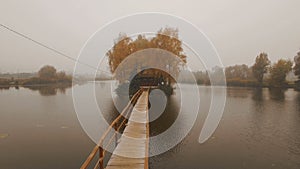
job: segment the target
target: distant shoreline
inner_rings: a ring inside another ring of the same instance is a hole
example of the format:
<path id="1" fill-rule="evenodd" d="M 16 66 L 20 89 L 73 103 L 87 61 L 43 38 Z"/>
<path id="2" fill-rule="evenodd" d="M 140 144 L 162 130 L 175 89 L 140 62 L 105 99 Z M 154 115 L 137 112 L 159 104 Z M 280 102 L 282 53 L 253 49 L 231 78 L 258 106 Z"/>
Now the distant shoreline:
<path id="1" fill-rule="evenodd" d="M 31 82 L 36 82 L 37 77 L 36 79 L 32 81 L 29 80 L 32 78 L 26 79 L 18 79 L 15 81 L 23 81 L 30 82 L 30 84 L 19 83 L 10 83 L 13 82 L 9 79 L 5 79 L 6 83 L 1 83 L 3 79 L 0 78 L 0 88 L 20 87 L 28 88 L 33 87 L 55 87 L 59 88 L 62 87 L 66 87 L 64 88 L 70 87 L 76 84 L 81 84 L 91 82 L 114 81 L 112 80 L 104 80 L 84 81 L 77 81 L 67 80 L 63 82 L 59 82 L 54 80 L 50 83 L 44 83 L 42 79 L 38 79 L 43 83 L 33 83 Z M 231 87 L 246 88 L 261 89 L 265 88 L 272 89 L 272 88 L 277 89 L 294 89 L 299 91 L 294 83 L 293 84 L 289 83 L 282 87 L 276 87 L 269 85 L 265 84 L 261 86 L 248 84 L 238 85 L 227 84 L 225 85 L 219 85 L 201 84 L 197 83 L 198 86 L 204 86 L 208 87 L 212 86 L 217 87 Z M 185 82 L 179 82 L 179 84 L 191 84 L 193 83 Z M 9 81 L 9 83 L 6 82 Z"/>
<path id="2" fill-rule="evenodd" d="M 67 78 L 65 79 L 46 79 L 35 77 L 31 78 L 21 79 L 11 79 L 1 78 L 0 81 L 0 87 L 21 87 L 46 86 L 53 86 L 51 85 L 60 86 L 70 86 L 74 83 L 72 83 L 72 79 Z"/>

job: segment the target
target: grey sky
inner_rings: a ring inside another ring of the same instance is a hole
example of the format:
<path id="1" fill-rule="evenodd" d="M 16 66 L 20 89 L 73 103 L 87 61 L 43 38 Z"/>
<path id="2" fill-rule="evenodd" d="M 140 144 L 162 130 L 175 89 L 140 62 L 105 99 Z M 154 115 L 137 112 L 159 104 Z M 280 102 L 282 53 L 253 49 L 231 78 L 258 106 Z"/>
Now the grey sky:
<path id="1" fill-rule="evenodd" d="M 162 12 L 176 15 L 184 18 L 199 27 L 210 39 L 217 49 L 224 64 L 224 65 L 241 64 L 241 63 L 252 64 L 256 55 L 260 52 L 267 52 L 271 60 L 275 61 L 280 58 L 293 58 L 296 54 L 300 47 L 300 25 L 299 12 L 300 0 L 229 0 L 224 1 L 216 0 L 187 0 L 183 1 L 177 0 L 154 0 L 150 1 L 134 0 L 112 0 L 106 1 L 94 0 L 90 1 L 82 0 L 75 1 L 71 0 L 51 0 L 46 1 L 38 0 L 28 0 L 24 1 L 16 0 L 0 0 L 0 22 L 11 27 L 16 30 L 76 58 L 81 48 L 87 39 L 99 28 L 114 19 L 127 15 L 140 12 Z M 63 69 L 72 72 L 74 64 L 73 62 L 17 36 L 0 27 L 0 72 L 28 72 L 35 71 L 45 64 L 50 64 L 55 66 L 59 69 Z"/>

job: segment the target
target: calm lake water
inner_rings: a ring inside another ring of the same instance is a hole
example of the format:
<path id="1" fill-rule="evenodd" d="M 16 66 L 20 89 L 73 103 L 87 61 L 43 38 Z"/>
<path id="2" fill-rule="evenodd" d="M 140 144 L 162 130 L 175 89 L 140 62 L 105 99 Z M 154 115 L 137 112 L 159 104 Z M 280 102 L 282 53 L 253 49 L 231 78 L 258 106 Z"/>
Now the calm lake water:
<path id="1" fill-rule="evenodd" d="M 198 144 L 198 138 L 210 105 L 211 91 L 210 87 L 199 86 L 199 93 L 201 98 L 199 115 L 194 126 L 188 136 L 174 148 L 163 154 L 150 158 L 149 162 L 152 169 L 181 169 L 185 168 L 194 169 L 204 168 L 215 169 L 266 169 L 270 168 L 279 169 L 300 169 L 300 93 L 290 89 L 284 91 L 280 90 L 241 88 L 228 88 L 224 114 L 217 130 L 209 140 L 203 144 Z M 74 109 L 71 89 L 57 89 L 49 88 L 27 89 L 23 88 L 17 89 L 11 88 L 7 90 L 0 90 L 0 169 L 9 169 L 23 168 L 28 169 L 72 169 L 79 168 L 95 145 L 81 128 Z M 177 112 L 180 107 L 180 101 L 176 95 L 169 98 L 167 106 L 163 114 L 150 124 L 151 135 L 156 135 L 167 129 L 177 117 Z M 110 94 L 110 82 L 96 83 L 96 94 L 99 104 L 108 118 L 112 119 L 109 113 L 115 111 Z M 181 92 L 189 92 L 189 85 L 183 85 Z M 75 87 L 84 89 L 88 84 Z M 161 140 L 162 144 L 169 140 Z M 185 112 L 186 117 L 190 114 Z"/>

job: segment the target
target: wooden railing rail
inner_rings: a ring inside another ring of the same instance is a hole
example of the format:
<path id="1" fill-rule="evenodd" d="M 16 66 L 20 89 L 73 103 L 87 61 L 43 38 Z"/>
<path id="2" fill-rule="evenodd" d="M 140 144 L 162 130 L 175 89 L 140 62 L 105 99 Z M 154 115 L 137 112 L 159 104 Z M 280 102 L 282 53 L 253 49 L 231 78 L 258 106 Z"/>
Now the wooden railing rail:
<path id="1" fill-rule="evenodd" d="M 104 169 L 104 158 L 106 154 L 106 148 L 111 145 L 115 137 L 115 142 L 117 146 L 117 135 L 118 133 L 121 129 L 126 124 L 127 118 L 130 114 L 133 108 L 143 91 L 143 89 L 139 89 L 133 96 L 129 102 L 124 109 L 117 118 L 113 121 L 105 132 L 100 139 L 99 143 L 95 146 L 90 154 L 82 165 L 80 169 L 86 169 L 90 166 L 92 161 L 96 156 L 97 153 L 99 153 L 99 158 L 96 163 L 94 167 L 94 169 Z M 113 128 L 115 131 L 111 137 L 106 145 L 103 145 L 103 143 L 109 133 Z M 119 126 L 118 122 L 120 122 Z M 123 119 L 122 121 L 120 120 Z"/>

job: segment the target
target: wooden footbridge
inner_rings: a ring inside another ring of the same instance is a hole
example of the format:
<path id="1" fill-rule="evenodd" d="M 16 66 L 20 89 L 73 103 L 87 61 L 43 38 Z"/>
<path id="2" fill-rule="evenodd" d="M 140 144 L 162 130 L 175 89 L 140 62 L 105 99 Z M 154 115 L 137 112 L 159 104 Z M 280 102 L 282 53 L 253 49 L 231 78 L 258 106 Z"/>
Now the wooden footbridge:
<path id="1" fill-rule="evenodd" d="M 88 157 L 81 167 L 81 169 L 89 169 L 87 168 L 101 169 L 148 169 L 149 130 L 148 102 L 149 91 L 151 87 L 142 87 L 132 98 L 128 104 L 123 111 L 112 123 L 101 138 L 99 144 L 95 146 L 93 150 Z M 105 158 L 108 153 L 106 152 L 106 148 L 112 144 L 115 141 L 116 146 L 113 152 L 108 160 L 107 165 L 104 164 Z M 120 131 L 123 131 L 120 138 L 117 136 Z M 104 143 L 105 138 L 109 140 L 105 145 Z M 114 133 L 109 136 L 109 134 L 112 130 Z M 128 119 L 123 117 L 129 117 Z"/>

